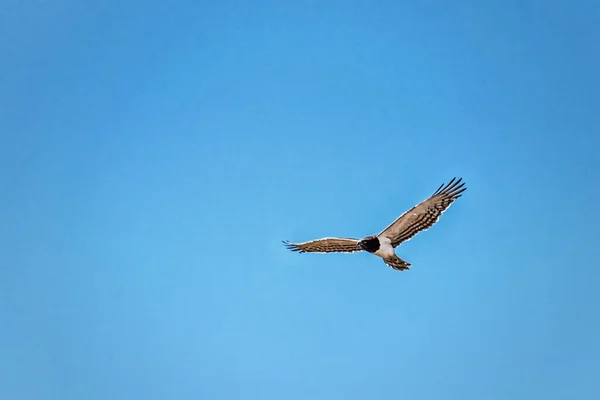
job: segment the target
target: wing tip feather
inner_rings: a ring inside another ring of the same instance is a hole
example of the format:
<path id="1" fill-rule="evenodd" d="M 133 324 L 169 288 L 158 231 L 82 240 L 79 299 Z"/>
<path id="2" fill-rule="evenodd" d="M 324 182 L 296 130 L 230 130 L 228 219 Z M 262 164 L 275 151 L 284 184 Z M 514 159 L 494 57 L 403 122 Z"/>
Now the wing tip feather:
<path id="1" fill-rule="evenodd" d="M 443 184 L 436 190 L 432 196 L 442 195 L 447 196 L 453 199 L 459 198 L 456 196 L 467 190 L 467 187 L 465 187 L 466 182 L 463 182 L 463 178 L 461 177 L 457 180 L 454 176 L 447 184 Z"/>
<path id="2" fill-rule="evenodd" d="M 298 252 L 302 252 L 302 251 L 298 245 L 287 240 L 282 240 L 282 242 L 287 249 L 291 251 Z"/>

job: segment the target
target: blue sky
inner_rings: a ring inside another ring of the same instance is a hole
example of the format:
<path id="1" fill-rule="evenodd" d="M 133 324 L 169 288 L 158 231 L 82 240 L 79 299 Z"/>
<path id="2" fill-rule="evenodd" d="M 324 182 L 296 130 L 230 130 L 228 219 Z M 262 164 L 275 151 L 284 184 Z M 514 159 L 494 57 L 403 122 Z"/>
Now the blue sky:
<path id="1" fill-rule="evenodd" d="M 593 1 L 393 1 L 205 2 L 184 1 L 20 2 L 3 0 L 0 11 L 0 399 L 393 399 L 596 399 L 600 394 L 599 238 L 600 154 L 599 4 Z M 377 232 L 454 176 L 463 176 L 469 189 L 435 225 L 398 249 L 398 254 L 413 264 L 409 272 L 395 272 L 370 254 L 336 255 L 295 254 L 282 247 L 281 240 L 302 241 L 325 236 L 359 237 Z"/>

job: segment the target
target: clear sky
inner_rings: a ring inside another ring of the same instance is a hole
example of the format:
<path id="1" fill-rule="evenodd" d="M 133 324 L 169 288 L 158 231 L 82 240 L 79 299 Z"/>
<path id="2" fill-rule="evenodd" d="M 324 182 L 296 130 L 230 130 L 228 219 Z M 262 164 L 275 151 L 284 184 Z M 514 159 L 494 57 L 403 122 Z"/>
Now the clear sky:
<path id="1" fill-rule="evenodd" d="M 600 399 L 600 217 L 597 207 L 600 196 L 600 4 L 596 1 L 285 1 L 1 1 L 0 17 L 0 398 L 9 400 L 228 399 Z M 429 229 L 396 250 L 413 265 L 409 272 L 396 272 L 371 254 L 296 254 L 285 249 L 280 240 L 302 241 L 327 236 L 360 237 L 377 232 L 454 176 L 463 176 L 469 190 Z"/>

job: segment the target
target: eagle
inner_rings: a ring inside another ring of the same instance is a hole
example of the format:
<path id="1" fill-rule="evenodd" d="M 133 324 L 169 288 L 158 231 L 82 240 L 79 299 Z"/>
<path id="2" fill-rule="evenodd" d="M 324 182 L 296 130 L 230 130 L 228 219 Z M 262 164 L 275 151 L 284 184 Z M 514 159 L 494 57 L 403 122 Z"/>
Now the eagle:
<path id="1" fill-rule="evenodd" d="M 397 256 L 394 249 L 404 242 L 409 240 L 421 231 L 431 228 L 456 199 L 458 199 L 467 188 L 461 183 L 462 178 L 456 180 L 456 176 L 448 184 L 443 184 L 428 198 L 415 206 L 400 216 L 379 234 L 367 236 L 362 239 L 329 237 L 323 238 L 301 243 L 294 243 L 284 240 L 283 244 L 290 250 L 302 253 L 308 252 L 319 253 L 351 253 L 365 251 L 383 259 L 384 263 L 395 270 L 402 271 L 408 270 L 412 264 Z"/>

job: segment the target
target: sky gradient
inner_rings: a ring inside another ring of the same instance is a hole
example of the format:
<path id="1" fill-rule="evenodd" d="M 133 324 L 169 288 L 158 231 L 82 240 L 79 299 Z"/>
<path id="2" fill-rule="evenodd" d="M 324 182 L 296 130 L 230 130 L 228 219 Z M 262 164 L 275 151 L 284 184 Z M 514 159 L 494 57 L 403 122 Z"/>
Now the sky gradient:
<path id="1" fill-rule="evenodd" d="M 600 215 L 596 210 L 600 191 L 600 4 L 596 1 L 296 1 L 31 1 L 0 0 L 0 381 L 0 398 L 9 400 L 226 399 L 596 399 L 600 397 L 600 291 Z M 303 241 L 325 236 L 360 237 L 378 232 L 453 176 L 463 177 L 469 190 L 432 227 L 397 249 L 399 256 L 413 264 L 409 272 L 396 272 L 370 254 L 296 254 L 285 249 L 280 240 Z"/>

